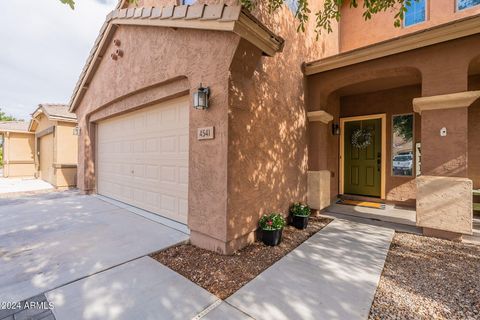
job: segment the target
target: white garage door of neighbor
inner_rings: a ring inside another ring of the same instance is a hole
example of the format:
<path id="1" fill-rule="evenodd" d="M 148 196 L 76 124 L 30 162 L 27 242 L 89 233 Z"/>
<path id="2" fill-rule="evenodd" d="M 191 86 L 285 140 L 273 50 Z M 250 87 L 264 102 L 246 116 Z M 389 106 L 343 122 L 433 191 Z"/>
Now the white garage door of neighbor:
<path id="1" fill-rule="evenodd" d="M 189 103 L 186 97 L 166 102 L 99 122 L 97 129 L 97 193 L 112 198 L 186 224 L 188 208 L 188 191 Z"/>

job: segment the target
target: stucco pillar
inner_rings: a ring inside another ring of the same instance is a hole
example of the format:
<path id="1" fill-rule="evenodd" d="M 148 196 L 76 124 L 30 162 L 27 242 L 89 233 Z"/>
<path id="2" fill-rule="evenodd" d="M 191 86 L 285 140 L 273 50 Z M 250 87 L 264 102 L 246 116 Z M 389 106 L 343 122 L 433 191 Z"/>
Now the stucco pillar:
<path id="1" fill-rule="evenodd" d="M 470 234 L 472 230 L 472 181 L 467 178 L 468 170 L 468 107 L 480 97 L 480 91 L 469 91 L 458 93 L 417 98 L 413 100 L 414 111 L 421 114 L 421 170 L 422 176 L 417 178 L 417 225 L 423 228 L 425 234 L 455 240 L 461 239 L 461 234 Z"/>
<path id="2" fill-rule="evenodd" d="M 309 206 L 314 209 L 321 210 L 329 206 L 330 204 L 330 172 L 328 169 L 328 139 L 330 124 L 334 117 L 325 111 L 321 110 L 317 111 L 308 112 L 307 116 L 309 121 L 309 165 L 307 183 L 307 201 Z"/>

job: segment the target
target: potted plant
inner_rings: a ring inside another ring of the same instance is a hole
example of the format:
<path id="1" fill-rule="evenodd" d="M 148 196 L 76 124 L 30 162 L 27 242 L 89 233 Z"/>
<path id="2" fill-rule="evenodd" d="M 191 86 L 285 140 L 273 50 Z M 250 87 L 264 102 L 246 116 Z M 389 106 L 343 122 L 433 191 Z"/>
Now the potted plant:
<path id="1" fill-rule="evenodd" d="M 259 225 L 262 230 L 262 240 L 264 244 L 270 246 L 274 246 L 278 245 L 281 241 L 283 228 L 285 225 L 285 220 L 281 214 L 276 213 L 272 213 L 268 215 L 263 215 L 259 221 Z"/>
<path id="2" fill-rule="evenodd" d="M 305 204 L 299 203 L 294 203 L 290 208 L 290 212 L 292 216 L 292 223 L 296 229 L 304 229 L 306 228 L 308 224 L 308 220 L 311 213 L 311 210 L 309 206 Z"/>

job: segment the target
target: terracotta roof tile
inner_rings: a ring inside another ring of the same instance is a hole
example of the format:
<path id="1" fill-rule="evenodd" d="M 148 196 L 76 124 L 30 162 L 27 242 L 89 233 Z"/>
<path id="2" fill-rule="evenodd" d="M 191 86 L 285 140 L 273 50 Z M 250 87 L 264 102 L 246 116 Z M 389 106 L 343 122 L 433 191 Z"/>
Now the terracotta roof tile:
<path id="1" fill-rule="evenodd" d="M 142 17 L 143 19 L 151 17 L 152 12 L 153 8 L 151 7 L 148 7 L 144 8 L 144 9 L 142 13 Z"/>
<path id="2" fill-rule="evenodd" d="M 162 12 L 161 19 L 165 19 L 172 18 L 173 16 L 175 6 L 170 5 L 162 8 Z"/>
<path id="3" fill-rule="evenodd" d="M 204 20 L 215 20 L 221 18 L 225 7 L 227 5 L 223 4 L 217 4 L 213 5 L 209 5 L 205 7 L 202 18 Z"/>
<path id="4" fill-rule="evenodd" d="M 176 19 L 182 19 L 186 17 L 189 6 L 187 5 L 183 5 L 179 6 L 175 6 L 174 8 L 173 17 L 171 18 Z"/>
<path id="5" fill-rule="evenodd" d="M 153 19 L 161 17 L 162 13 L 162 8 L 159 8 L 157 7 L 152 9 L 151 17 L 149 18 Z"/>
<path id="6" fill-rule="evenodd" d="M 202 18 L 204 11 L 205 5 L 203 4 L 200 4 L 196 5 L 192 5 L 188 7 L 188 9 L 186 19 L 197 19 Z"/>

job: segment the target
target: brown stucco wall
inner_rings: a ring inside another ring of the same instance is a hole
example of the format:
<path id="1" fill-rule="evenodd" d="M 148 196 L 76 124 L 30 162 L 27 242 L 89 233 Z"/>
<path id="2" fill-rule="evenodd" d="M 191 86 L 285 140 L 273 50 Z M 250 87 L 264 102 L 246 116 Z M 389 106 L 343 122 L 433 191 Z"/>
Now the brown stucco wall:
<path id="1" fill-rule="evenodd" d="M 101 63 L 81 103 L 76 111 L 81 129 L 79 144 L 78 187 L 85 192 L 95 192 L 95 124 L 92 119 L 97 121 L 156 103 L 163 100 L 191 93 L 202 83 L 211 88 L 210 107 L 207 111 L 200 111 L 190 108 L 189 214 L 188 224 L 191 231 L 192 242 L 217 251 L 223 251 L 227 235 L 226 228 L 227 186 L 228 88 L 229 67 L 240 37 L 232 33 L 151 27 L 135 27 L 125 26 L 118 29 L 113 37 L 120 39 L 124 56 L 116 61 L 106 58 Z M 215 126 L 215 140 L 199 141 L 196 138 L 197 127 Z M 204 234 L 209 236 L 208 241 L 204 242 Z M 114 50 L 110 46 L 106 52 Z"/>
<path id="2" fill-rule="evenodd" d="M 229 253 L 252 240 L 252 232 L 256 229 L 260 213 L 278 210 L 285 214 L 291 201 L 305 200 L 307 163 L 304 82 L 301 66 L 304 61 L 339 52 L 337 34 L 329 35 L 333 41 L 315 41 L 314 33 L 297 34 L 293 14 L 285 7 L 272 16 L 266 13 L 264 5 L 260 4 L 255 14 L 279 35 L 286 39 L 284 51 L 271 58 L 262 56 L 258 49 L 232 33 L 197 30 L 120 26 L 113 37 L 120 39 L 124 57 L 114 61 L 108 58 L 111 44 L 76 112 L 81 130 L 79 148 L 78 185 L 85 192 L 95 192 L 95 122 L 182 94 L 191 94 L 201 82 L 211 88 L 210 107 L 208 111 L 190 110 L 189 224 L 192 243 L 216 251 Z M 197 127 L 215 126 L 215 140 L 196 141 Z M 139 5 L 160 6 L 166 1 L 143 1 Z M 164 89 L 168 85 L 178 89 Z"/>
<path id="3" fill-rule="evenodd" d="M 283 51 L 271 58 L 261 56 L 261 52 L 245 40 L 241 41 L 231 65 L 231 74 L 229 86 L 228 183 L 228 250 L 233 250 L 253 240 L 253 232 L 258 228 L 258 220 L 261 215 L 275 211 L 287 215 L 289 206 L 295 201 L 306 201 L 308 160 L 307 143 L 307 124 L 305 108 L 305 82 L 301 67 L 304 61 L 337 53 L 337 34 L 323 34 L 318 42 L 314 40 L 316 35 L 310 29 L 305 34 L 296 32 L 296 23 L 292 12 L 284 5 L 274 16 L 268 15 L 266 7 L 261 6 L 253 13 L 275 33 L 286 39 Z M 319 3 L 313 3 L 313 9 L 318 8 Z"/>
<path id="4" fill-rule="evenodd" d="M 472 180 L 474 189 L 480 189 L 480 100 L 476 100 L 468 109 L 468 178 Z M 469 78 L 469 90 L 480 90 L 480 75 L 476 75 Z"/>
<path id="5" fill-rule="evenodd" d="M 3 154 L 4 168 L 3 177 L 30 177 L 34 175 L 35 171 L 33 155 L 34 149 L 34 134 L 15 132 L 0 132 L 4 137 Z"/>
<path id="6" fill-rule="evenodd" d="M 343 95 L 342 91 L 352 86 L 377 87 L 386 86 L 395 87 L 397 83 L 404 83 L 421 80 L 422 86 L 422 96 L 432 96 L 467 91 L 468 87 L 468 70 L 470 62 L 480 53 L 480 34 L 474 35 L 425 47 L 356 64 L 308 76 L 308 101 L 309 111 L 321 110 L 327 107 L 332 94 Z"/>
<path id="7" fill-rule="evenodd" d="M 410 113 L 415 115 L 414 122 L 415 125 L 414 138 L 415 143 L 421 142 L 421 123 L 419 114 L 413 112 L 412 100 L 417 97 L 421 96 L 421 87 L 414 85 L 386 90 L 370 93 L 341 97 L 341 117 L 350 117 L 364 115 L 381 114 L 386 113 L 386 143 L 387 149 L 386 160 L 386 201 L 399 202 L 408 205 L 414 205 L 416 196 L 415 174 L 411 177 L 400 177 L 392 175 L 392 156 L 391 152 L 392 146 L 392 116 L 398 114 L 406 114 Z"/>
<path id="8" fill-rule="evenodd" d="M 363 92 L 387 91 L 391 88 L 402 87 L 415 83 L 421 83 L 421 90 L 407 98 L 445 94 L 466 91 L 468 87 L 468 75 L 469 63 L 479 54 L 474 48 L 480 49 L 480 39 L 479 34 L 431 46 L 365 62 L 309 76 L 307 80 L 308 86 L 308 111 L 324 110 L 333 115 L 335 124 L 339 122 L 340 103 L 341 97 L 354 95 Z M 339 142 L 337 137 L 331 134 L 331 125 L 326 125 L 315 123 L 309 125 L 312 129 L 309 133 L 309 170 L 321 170 L 326 169 L 332 171 L 332 198 L 338 193 L 338 166 Z M 442 148 L 430 143 L 431 153 L 428 149 L 422 154 L 426 170 L 430 171 L 430 167 L 438 165 L 435 161 L 444 163 L 454 156 L 443 152 Z M 387 198 L 394 199 L 410 198 L 415 187 L 411 183 L 403 184 L 395 179 L 390 179 L 390 191 L 387 185 Z M 434 140 L 439 131 L 437 117 L 432 117 L 430 123 L 434 126 L 425 125 L 425 129 Z M 424 130 L 423 125 L 424 119 L 416 115 L 417 133 L 422 123 L 422 137 Z M 386 110 L 391 102 L 387 100 L 377 105 Z M 466 118 L 458 119 L 454 117 L 454 121 L 463 121 L 463 128 L 466 128 Z M 372 111 L 354 111 L 353 106 L 350 114 L 359 114 Z M 373 99 L 380 99 L 382 95 L 366 94 Z M 455 125 L 449 124 L 452 134 L 457 129 Z M 401 101 L 403 97 L 393 97 L 393 101 Z M 445 116 L 444 121 L 450 121 L 449 116 Z M 454 147 L 452 153 L 459 152 Z M 448 141 L 455 135 L 449 135 Z M 411 109 L 411 99 L 409 105 Z"/>
<path id="9" fill-rule="evenodd" d="M 350 8 L 348 3 L 343 6 L 341 11 L 342 17 L 340 23 L 340 51 L 344 52 L 404 35 L 470 16 L 480 14 L 480 6 L 476 6 L 462 11 L 456 11 L 455 0 L 427 0 L 427 18 L 425 22 L 407 27 L 403 27 L 396 28 L 393 24 L 396 10 L 389 10 L 374 15 L 372 20 L 365 21 L 362 15 L 363 11 L 363 1 L 359 1 L 358 9 Z M 374 32 L 369 32 L 365 30 L 374 30 Z"/>

